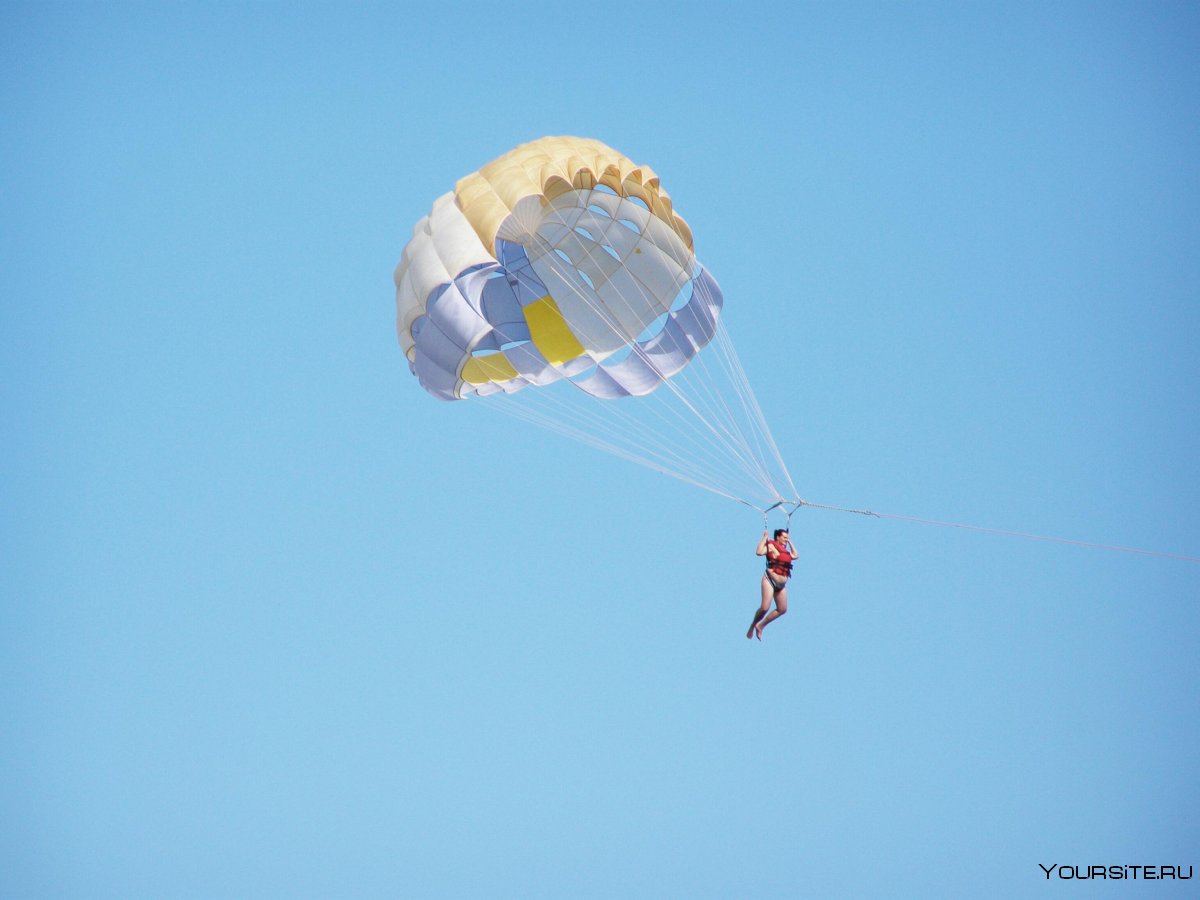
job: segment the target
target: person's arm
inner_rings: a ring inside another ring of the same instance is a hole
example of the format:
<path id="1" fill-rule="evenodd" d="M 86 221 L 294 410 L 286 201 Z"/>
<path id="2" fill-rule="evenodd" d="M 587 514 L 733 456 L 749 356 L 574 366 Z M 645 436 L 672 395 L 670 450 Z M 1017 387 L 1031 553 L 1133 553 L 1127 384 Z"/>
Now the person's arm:
<path id="1" fill-rule="evenodd" d="M 759 556 L 763 556 L 767 555 L 767 546 L 768 534 L 765 530 L 755 552 Z"/>

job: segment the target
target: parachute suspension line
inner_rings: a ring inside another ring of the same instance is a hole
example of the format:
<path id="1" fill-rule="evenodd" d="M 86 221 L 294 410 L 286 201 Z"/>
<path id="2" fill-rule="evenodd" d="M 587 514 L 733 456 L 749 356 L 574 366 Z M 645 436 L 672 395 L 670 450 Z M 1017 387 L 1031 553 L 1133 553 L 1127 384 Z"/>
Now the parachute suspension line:
<path id="1" fill-rule="evenodd" d="M 698 456 L 686 460 L 673 447 L 688 444 L 686 440 L 665 438 L 660 434 L 648 433 L 644 425 L 625 411 L 627 404 L 599 401 L 581 391 L 565 393 L 551 390 L 527 391 L 516 397 L 502 398 L 508 402 L 482 404 L 484 408 L 495 409 L 596 448 L 736 501 L 745 502 L 721 486 L 730 482 L 730 475 L 719 470 L 723 463 L 728 469 L 728 458 L 722 454 L 715 454 L 711 460 Z M 695 423 L 678 410 L 668 408 L 683 426 L 695 427 Z M 639 398 L 654 403 L 661 403 L 651 398 Z"/>
<path id="2" fill-rule="evenodd" d="M 731 464 L 728 454 L 696 434 L 695 422 L 659 398 L 649 397 L 637 398 L 636 409 L 643 413 L 642 419 L 625 411 L 634 407 L 626 402 L 597 400 L 581 391 L 563 393 L 548 391 L 523 392 L 524 397 L 515 403 L 486 404 L 597 448 L 736 500 L 744 499 L 728 486 L 737 483 L 744 477 Z M 681 446 L 688 451 L 685 457 L 677 451 Z"/>
<path id="3" fill-rule="evenodd" d="M 1009 530 L 888 513 L 881 513 L 868 510 L 846 508 L 800 501 L 800 506 L 862 515 L 877 518 L 894 520 L 933 526 L 959 529 L 968 531 L 1054 543 L 1108 551 L 1151 556 L 1195 563 L 1200 563 L 1200 557 L 1172 553 L 1161 551 L 1087 541 Z"/>
<path id="4" fill-rule="evenodd" d="M 727 380 L 732 388 L 739 409 L 731 410 L 723 406 L 723 413 L 729 421 L 736 422 L 740 419 L 748 424 L 740 434 L 748 434 L 754 447 L 747 446 L 747 452 L 762 476 L 762 482 L 769 490 L 770 495 L 783 496 L 784 492 L 776 482 L 781 478 L 788 494 L 794 496 L 796 491 L 789 473 L 776 444 L 723 321 L 718 321 L 710 347 L 715 353 L 706 354 L 718 363 L 719 377 L 707 379 L 712 382 Z M 701 353 L 701 370 L 709 370 L 709 360 Z M 771 475 L 768 459 L 773 460 L 776 476 Z"/>
<path id="5" fill-rule="evenodd" d="M 764 447 L 774 443 L 736 354 L 723 321 L 718 321 L 714 330 L 714 337 L 705 353 L 698 356 L 699 365 L 681 385 L 728 385 L 733 394 L 732 398 L 715 395 L 706 409 L 708 415 L 727 424 L 725 428 L 734 430 L 743 457 L 756 473 L 768 496 L 780 496 L 780 489 L 776 483 L 778 479 L 770 472 Z M 790 479 L 781 460 L 776 459 L 776 471 L 783 473 L 783 480 L 790 484 Z"/>
<path id="6" fill-rule="evenodd" d="M 682 371 L 662 383 L 691 415 L 681 417 L 681 410 L 652 401 L 650 397 L 637 398 L 638 409 L 655 413 L 660 427 L 681 429 L 688 461 L 700 459 L 719 468 L 733 464 L 741 473 L 735 480 L 747 477 L 768 495 L 781 496 L 763 460 L 766 445 L 789 488 L 792 482 L 721 320 L 714 322 L 714 338 L 708 352 L 695 354 Z M 730 488 L 727 475 L 714 470 L 700 473 L 678 453 L 666 448 L 680 444 L 675 436 L 658 442 L 657 448 L 638 441 L 636 452 L 619 445 L 621 438 L 628 442 L 645 436 L 641 422 L 633 435 L 622 429 L 596 439 L 560 422 L 542 420 L 540 424 L 622 457 L 753 506 L 740 494 L 744 489 Z M 557 255 L 541 235 L 533 238 L 545 261 L 579 300 L 634 353 L 653 368 L 645 350 L 637 344 L 636 337 L 623 328 L 614 311 L 592 300 L 589 292 L 580 287 L 576 267 L 559 267 Z M 709 357 L 721 360 L 726 382 L 733 388 L 743 417 L 752 426 L 748 429 L 737 427 L 737 414 L 716 391 L 719 379 L 701 377 L 709 370 Z M 613 412 L 623 413 L 629 402 L 606 400 L 599 405 L 628 428 L 636 420 Z M 633 277 L 634 286 L 644 299 L 650 296 L 648 288 Z M 708 431 L 708 438 L 695 431 L 697 421 Z M 605 427 L 598 418 L 591 418 L 588 425 Z M 647 449 L 659 457 L 655 459 L 645 459 Z M 631 320 L 633 305 L 625 298 Z M 601 251 L 585 249 L 590 255 Z M 719 488 L 713 480 L 724 483 Z"/>
<path id="7" fill-rule="evenodd" d="M 640 453 L 652 452 L 673 468 L 703 469 L 714 474 L 729 469 L 729 455 L 698 434 L 696 419 L 677 407 L 664 403 L 663 397 L 648 396 L 636 399 L 635 403 L 616 401 L 598 401 L 579 390 L 578 394 L 586 399 L 573 405 L 565 399 L 574 395 L 541 391 L 535 399 L 547 401 L 545 405 L 551 405 L 551 397 L 556 401 L 555 405 L 568 414 L 566 418 L 576 419 L 601 432 L 609 444 L 618 441 L 635 444 Z M 668 431 L 668 438 L 653 431 L 648 433 L 644 423 L 630 411 L 656 412 L 659 431 Z M 681 456 L 677 448 L 682 447 L 688 450 L 689 457 Z M 728 480 L 728 473 L 721 478 Z"/>
<path id="8" fill-rule="evenodd" d="M 728 333 L 723 326 L 717 328 L 713 343 L 714 351 L 722 362 L 722 370 L 733 383 L 740 410 L 740 414 L 751 426 L 748 431 L 755 444 L 752 452 L 770 486 L 772 495 L 779 497 L 784 495 L 783 487 L 775 485 L 775 479 L 767 474 L 767 458 L 773 459 L 775 471 L 780 475 L 788 493 L 794 495 L 796 491 L 789 473 L 775 442 Z"/>
<path id="9" fill-rule="evenodd" d="M 769 514 L 776 509 L 780 509 L 786 518 L 785 530 L 790 530 L 790 523 L 793 515 L 800 507 L 807 504 L 802 500 L 797 499 L 793 500 L 780 500 L 773 504 L 761 510 L 763 517 L 763 525 L 765 530 L 768 526 L 769 522 Z M 790 506 L 790 509 L 785 508 Z"/>
<path id="10" fill-rule="evenodd" d="M 687 452 L 694 453 L 700 446 L 709 445 L 711 453 L 717 453 L 735 465 L 760 487 L 768 496 L 774 492 L 772 481 L 755 450 L 735 423 L 735 417 L 724 398 L 712 394 L 710 389 L 720 378 L 711 373 L 704 354 L 692 359 L 687 368 L 665 383 L 665 391 L 659 389 L 660 400 L 654 400 L 648 409 L 660 408 L 679 414 L 678 409 L 662 401 L 672 394 L 687 413 L 707 429 L 708 437 L 701 435 L 698 443 L 689 447 Z"/>
<path id="11" fill-rule="evenodd" d="M 713 432 L 718 435 L 727 452 L 738 460 L 740 465 L 765 491 L 772 492 L 771 479 L 761 462 L 759 455 L 747 439 L 742 429 L 735 427 L 736 418 L 726 399 L 719 396 L 712 388 L 721 381 L 710 370 L 707 357 L 712 354 L 704 353 L 693 358 L 686 369 L 667 382 L 668 390 L 679 397 L 681 403 Z"/>
<path id="12" fill-rule="evenodd" d="M 589 407 L 597 404 L 572 404 L 561 397 L 552 398 L 549 391 L 540 391 L 518 403 L 481 404 L 484 408 L 494 409 L 622 458 L 739 502 L 744 502 L 741 498 L 717 486 L 722 482 L 700 467 L 680 457 L 669 447 L 664 447 L 659 436 L 646 434 L 644 428 L 623 431 L 601 417 L 589 417 Z M 623 439 L 636 444 L 636 450 L 618 443 Z M 567 424 L 574 420 L 581 421 L 579 425 Z M 547 408 L 538 410 L 536 403 Z"/>
<path id="13" fill-rule="evenodd" d="M 748 470 L 756 472 L 764 485 L 768 481 L 756 457 L 741 431 L 733 427 L 727 404 L 720 398 L 705 390 L 706 386 L 712 387 L 717 383 L 716 379 L 708 377 L 707 354 L 699 354 L 691 359 L 686 367 L 672 378 L 665 381 L 664 385 L 702 425 L 706 427 L 721 445 Z M 637 344 L 633 336 L 618 332 L 632 351 L 649 365 L 651 364 L 645 350 Z M 690 371 L 695 365 L 698 371 Z M 639 285 L 644 294 L 646 290 Z"/>
<path id="14" fill-rule="evenodd" d="M 732 424 L 736 439 L 746 460 L 759 473 L 760 481 L 771 493 L 775 492 L 773 481 L 765 465 L 760 434 L 764 430 L 770 433 L 764 420 L 755 420 L 750 409 L 758 407 L 722 321 L 718 320 L 714 325 L 714 336 L 705 353 L 697 355 L 692 362 L 702 377 L 693 372 L 687 372 L 689 378 L 682 384 L 696 384 L 700 401 L 708 401 L 707 411 L 710 416 Z M 728 399 L 716 393 L 712 386 L 727 382 L 733 390 L 738 409 L 731 409 Z M 739 418 L 739 410 L 743 420 L 751 426 L 746 429 L 737 428 L 735 424 Z M 709 366 L 710 360 L 721 362 L 719 366 Z M 712 368 L 719 369 L 716 377 L 710 372 Z"/>
<path id="15" fill-rule="evenodd" d="M 508 414 L 616 456 L 739 503 L 746 503 L 743 499 L 717 487 L 702 476 L 692 477 L 676 466 L 667 465 L 597 437 L 582 429 L 568 426 L 551 416 L 515 406 L 504 407 L 498 404 L 480 404 L 488 408 L 502 410 Z"/>
<path id="16" fill-rule="evenodd" d="M 757 434 L 765 438 L 779 471 L 785 479 L 791 495 L 795 496 L 797 492 L 789 472 L 744 370 L 737 355 L 736 350 L 726 330 L 722 326 L 717 333 L 717 340 L 721 351 L 729 361 L 728 369 L 736 378 L 739 384 L 738 396 L 745 402 L 757 426 Z"/>
<path id="17" fill-rule="evenodd" d="M 671 446 L 679 441 L 668 443 L 659 435 L 645 433 L 645 429 L 637 429 L 635 419 L 624 412 L 625 404 L 602 404 L 589 397 L 590 402 L 571 404 L 561 392 L 546 390 L 521 393 L 522 402 L 510 397 L 507 403 L 485 404 L 488 408 L 494 408 L 602 450 L 723 495 L 730 496 L 706 482 L 713 480 L 696 465 L 680 456 Z M 614 442 L 622 440 L 632 443 L 637 438 L 637 452 Z M 569 420 L 579 421 L 583 427 L 566 424 Z M 601 410 L 618 423 L 609 422 Z M 676 417 L 681 415 L 678 410 L 674 410 Z M 538 406 L 548 407 L 539 411 Z"/>

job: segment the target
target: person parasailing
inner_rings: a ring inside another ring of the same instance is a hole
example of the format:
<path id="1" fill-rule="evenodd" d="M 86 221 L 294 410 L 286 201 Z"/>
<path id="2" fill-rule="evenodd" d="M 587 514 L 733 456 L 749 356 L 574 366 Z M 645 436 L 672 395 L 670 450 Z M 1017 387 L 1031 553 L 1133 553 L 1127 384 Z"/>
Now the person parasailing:
<path id="1" fill-rule="evenodd" d="M 766 557 L 766 568 L 761 583 L 761 605 L 755 612 L 752 622 L 746 634 L 747 639 L 754 637 L 761 641 L 763 631 L 768 624 L 787 612 L 787 584 L 792 572 L 792 565 L 797 556 L 786 528 L 775 529 L 773 538 L 769 539 L 765 530 L 756 549 L 756 555 Z M 773 601 L 775 608 L 770 609 Z"/>

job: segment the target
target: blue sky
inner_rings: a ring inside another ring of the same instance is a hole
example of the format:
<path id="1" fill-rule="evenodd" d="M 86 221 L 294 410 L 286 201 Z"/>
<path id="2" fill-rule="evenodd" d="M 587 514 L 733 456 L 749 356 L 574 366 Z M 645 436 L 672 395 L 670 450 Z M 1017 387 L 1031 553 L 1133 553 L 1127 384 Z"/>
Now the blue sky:
<path id="1" fill-rule="evenodd" d="M 395 344 L 392 271 L 413 224 L 457 178 L 519 143 L 548 133 L 593 136 L 657 170 L 726 294 L 726 322 L 802 496 L 815 502 L 1200 556 L 1197 410 L 1200 260 L 1200 11 L 1186 3 L 722 5 L 458 6 L 5 3 L 0 9 L 0 335 L 4 479 L 0 479 L 0 894 L 15 897 L 525 897 L 1040 896 L 1050 889 L 1038 865 L 1200 865 L 1200 565 L 809 509 L 792 520 L 800 558 L 789 611 L 758 644 L 742 637 L 757 598 L 759 515 L 633 465 L 420 390 Z M 1087 894 L 1184 896 L 1184 883 L 1071 884 Z"/>

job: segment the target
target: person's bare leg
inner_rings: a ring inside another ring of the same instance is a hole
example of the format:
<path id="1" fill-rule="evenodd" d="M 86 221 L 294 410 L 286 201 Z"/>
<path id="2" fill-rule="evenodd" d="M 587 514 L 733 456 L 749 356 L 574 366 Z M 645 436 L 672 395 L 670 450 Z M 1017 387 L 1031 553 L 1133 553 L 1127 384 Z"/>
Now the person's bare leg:
<path id="1" fill-rule="evenodd" d="M 761 631 L 758 626 L 759 624 L 767 614 L 766 610 L 758 609 L 755 613 L 753 620 L 746 634 L 747 639 L 753 637 L 757 637 L 761 641 Z"/>
<path id="2" fill-rule="evenodd" d="M 760 641 L 762 632 L 768 624 L 783 615 L 787 613 L 787 592 L 786 587 L 775 592 L 775 609 L 770 611 L 757 626 L 756 625 L 758 634 Z"/>
<path id="3" fill-rule="evenodd" d="M 762 579 L 760 608 L 756 611 L 751 624 L 746 634 L 747 640 L 755 636 L 761 641 L 761 630 L 759 624 L 768 614 L 774 594 L 774 588 L 765 574 Z"/>

